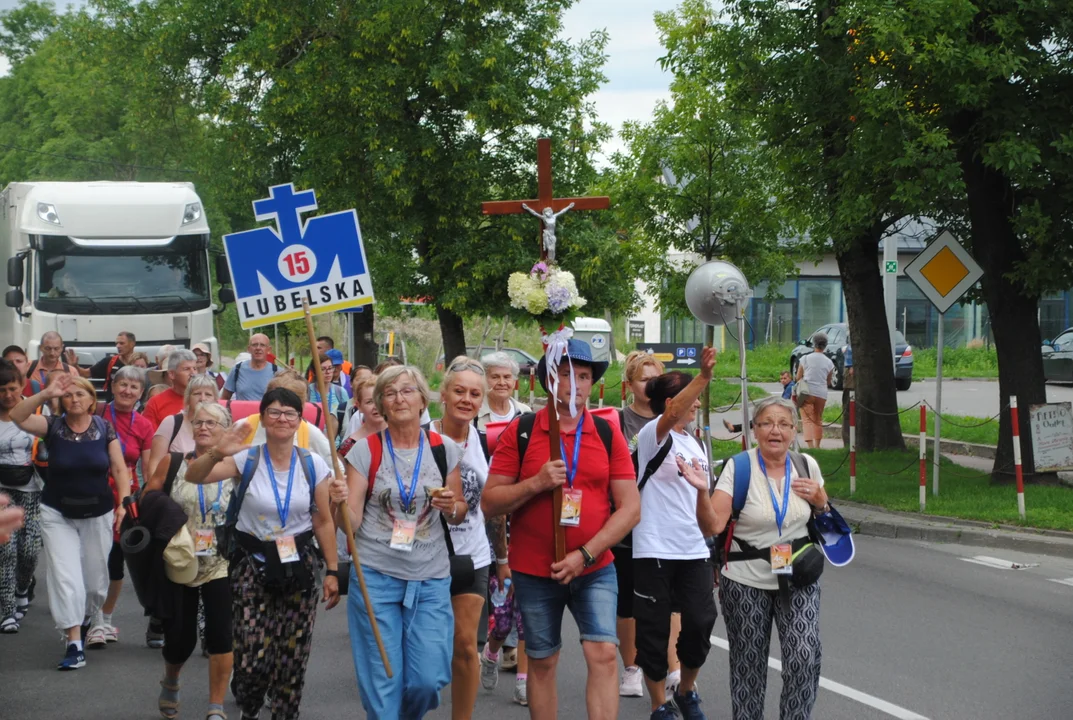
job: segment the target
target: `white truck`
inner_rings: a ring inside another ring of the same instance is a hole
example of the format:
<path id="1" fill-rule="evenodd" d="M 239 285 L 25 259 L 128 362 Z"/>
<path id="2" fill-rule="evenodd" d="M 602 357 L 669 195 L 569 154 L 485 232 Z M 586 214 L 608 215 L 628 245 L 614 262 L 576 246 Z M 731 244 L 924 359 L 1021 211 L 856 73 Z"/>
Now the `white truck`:
<path id="1" fill-rule="evenodd" d="M 198 341 L 211 345 L 214 358 L 220 358 L 213 325 L 214 305 L 209 267 L 209 229 L 202 204 L 191 183 L 87 182 L 18 182 L 0 192 L 0 252 L 7 261 L 6 311 L 0 312 L 0 335 L 3 345 L 15 344 L 25 348 L 31 361 L 39 357 L 40 336 L 51 330 L 59 332 L 67 348 L 74 348 L 83 367 L 114 353 L 116 333 L 127 330 L 136 336 L 137 348 L 153 357 L 160 345 L 171 344 L 189 348 Z M 234 301 L 231 289 L 221 288 L 222 304 Z M 227 282 L 226 263 L 222 263 L 221 281 Z"/>

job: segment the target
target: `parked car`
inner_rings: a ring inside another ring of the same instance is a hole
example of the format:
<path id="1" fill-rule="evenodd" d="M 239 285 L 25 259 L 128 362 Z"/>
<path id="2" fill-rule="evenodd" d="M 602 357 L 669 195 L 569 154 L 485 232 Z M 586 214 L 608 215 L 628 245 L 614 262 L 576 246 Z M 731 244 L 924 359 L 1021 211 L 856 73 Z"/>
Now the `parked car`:
<path id="1" fill-rule="evenodd" d="M 521 349 L 504 347 L 499 350 L 505 353 L 515 361 L 519 367 L 519 375 L 523 377 L 528 377 L 535 369 L 539 360 Z M 481 351 L 481 359 L 498 351 L 494 347 L 484 347 Z M 444 368 L 445 359 L 443 355 L 440 355 L 435 365 L 436 370 L 442 372 Z M 467 346 L 467 355 L 474 357 L 476 352 L 476 346 Z"/>
<path id="2" fill-rule="evenodd" d="M 1045 342 L 1041 348 L 1045 381 L 1073 382 L 1073 328 L 1069 328 L 1057 336 L 1053 341 Z"/>
<path id="3" fill-rule="evenodd" d="M 793 349 L 790 356 L 790 368 L 792 375 L 796 378 L 798 364 L 801 357 L 813 351 L 812 337 L 821 332 L 828 336 L 828 344 L 825 353 L 832 361 L 835 367 L 832 379 L 832 388 L 841 391 L 845 372 L 844 355 L 850 344 L 849 332 L 847 323 L 836 323 L 823 326 L 815 331 L 805 340 Z M 895 384 L 898 391 L 908 390 L 912 384 L 913 362 L 912 349 L 900 331 L 895 331 L 895 352 L 897 359 L 895 370 Z M 1073 341 L 1073 329 L 1071 332 L 1070 340 Z"/>

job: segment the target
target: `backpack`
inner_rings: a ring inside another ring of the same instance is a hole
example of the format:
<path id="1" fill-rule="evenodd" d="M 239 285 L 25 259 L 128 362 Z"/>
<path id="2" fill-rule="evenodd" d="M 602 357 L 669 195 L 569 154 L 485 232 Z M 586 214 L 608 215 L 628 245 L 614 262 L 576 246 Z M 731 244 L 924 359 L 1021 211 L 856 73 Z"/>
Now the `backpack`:
<path id="1" fill-rule="evenodd" d="M 259 464 L 263 446 L 257 446 L 248 452 L 242 471 L 240 483 L 234 491 L 228 507 L 222 534 L 218 532 L 218 544 L 224 557 L 232 558 L 237 548 L 235 533 L 239 514 L 243 500 Z M 301 466 L 309 487 L 310 499 L 309 504 L 311 512 L 315 510 L 315 496 L 316 474 L 311 452 L 303 448 L 296 448 Z M 169 476 L 172 471 L 169 466 Z"/>
<path id="2" fill-rule="evenodd" d="M 111 388 L 111 382 L 114 369 L 116 364 L 121 357 L 117 354 L 110 358 L 106 369 L 103 389 L 105 392 L 109 392 Z"/>
<path id="3" fill-rule="evenodd" d="M 729 558 L 732 554 L 731 547 L 733 540 L 734 528 L 746 501 L 751 480 L 751 463 L 748 452 L 744 451 L 730 458 L 734 461 L 734 490 L 732 504 L 732 515 L 726 527 L 717 539 L 715 549 L 716 568 L 726 565 L 730 560 L 749 559 L 741 557 Z M 802 454 L 793 451 L 789 451 L 790 460 L 800 477 L 806 478 L 810 477 L 808 462 Z M 743 541 L 738 541 L 740 546 Z"/>
<path id="4" fill-rule="evenodd" d="M 174 424 L 167 448 L 170 450 L 171 445 L 175 440 L 181 429 L 185 419 L 183 413 L 181 412 L 174 415 L 173 414 Z"/>
<path id="5" fill-rule="evenodd" d="M 32 394 L 36 395 L 42 391 L 43 387 L 40 381 L 34 378 L 34 372 L 39 362 L 38 360 L 34 360 L 30 365 L 27 371 L 26 376 L 31 386 Z M 61 360 L 61 364 L 64 372 L 70 374 L 70 367 L 68 363 Z"/>
<path id="6" fill-rule="evenodd" d="M 238 382 L 240 370 L 241 366 L 245 363 L 239 362 L 233 367 L 232 373 L 234 376 L 234 382 L 233 384 L 235 389 L 234 392 L 238 392 Z M 275 375 L 278 371 L 277 367 L 275 363 L 270 363 L 272 370 L 272 374 Z"/>
<path id="7" fill-rule="evenodd" d="M 519 462 L 519 471 L 523 464 L 529 441 L 535 425 L 536 413 L 524 413 L 517 419 L 516 434 Z M 610 424 L 602 418 L 589 413 L 595 425 L 597 433 L 603 443 L 610 463 L 612 455 L 613 430 Z"/>
<path id="8" fill-rule="evenodd" d="M 309 440 L 310 434 L 309 427 L 309 423 L 303 418 L 298 427 L 295 437 L 295 445 L 301 449 L 309 449 Z M 252 444 L 254 438 L 260 425 L 260 415 L 256 414 L 245 417 L 244 419 L 251 430 L 244 440 L 245 444 Z"/>
<path id="9" fill-rule="evenodd" d="M 162 492 L 170 497 L 175 479 L 184 459 L 183 453 L 179 452 L 169 452 L 169 464 L 166 476 L 162 488 Z"/>

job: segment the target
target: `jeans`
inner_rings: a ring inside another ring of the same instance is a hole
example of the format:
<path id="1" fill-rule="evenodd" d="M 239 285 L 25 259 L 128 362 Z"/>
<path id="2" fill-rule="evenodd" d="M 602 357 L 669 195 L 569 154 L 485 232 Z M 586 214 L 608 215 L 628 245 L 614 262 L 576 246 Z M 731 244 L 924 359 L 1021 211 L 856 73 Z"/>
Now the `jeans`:
<path id="1" fill-rule="evenodd" d="M 618 586 L 614 565 L 609 565 L 599 570 L 576 578 L 565 586 L 553 579 L 512 572 L 516 600 L 520 605 L 527 655 L 536 659 L 548 658 L 558 652 L 562 645 L 561 628 L 564 608 L 569 608 L 579 628 L 581 641 L 618 643 L 616 620 Z"/>

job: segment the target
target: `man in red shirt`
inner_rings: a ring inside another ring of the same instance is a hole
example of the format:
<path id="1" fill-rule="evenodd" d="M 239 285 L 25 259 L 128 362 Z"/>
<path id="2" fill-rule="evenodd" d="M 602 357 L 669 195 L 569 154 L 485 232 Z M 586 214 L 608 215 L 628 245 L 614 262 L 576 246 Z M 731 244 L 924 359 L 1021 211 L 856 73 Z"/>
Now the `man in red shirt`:
<path id="1" fill-rule="evenodd" d="M 155 431 L 166 417 L 182 412 L 184 408 L 184 397 L 187 384 L 196 371 L 197 360 L 196 356 L 191 350 L 179 349 L 171 352 L 166 359 L 167 375 L 169 388 L 150 399 L 145 408 L 144 417 L 151 422 Z"/>
<path id="2" fill-rule="evenodd" d="M 487 516 L 512 514 L 509 564 L 525 630 L 526 652 L 529 658 L 528 695 L 531 719 L 542 720 L 557 717 L 556 667 L 561 643 L 562 611 L 568 606 L 579 628 L 588 671 L 587 704 L 589 719 L 612 720 L 618 716 L 619 701 L 616 652 L 617 581 L 610 548 L 621 540 L 640 519 L 640 500 L 629 448 L 617 425 L 610 425 L 584 410 L 593 385 L 606 371 L 608 362 L 594 362 L 587 343 L 571 339 L 557 370 L 556 405 L 559 419 L 563 460 L 549 462 L 548 409 L 537 412 L 523 458 L 518 454 L 519 417 L 501 434 L 482 497 L 482 509 Z M 563 517 L 567 554 L 561 563 L 554 560 L 552 489 L 563 485 Z M 542 359 L 536 370 L 543 386 L 547 379 L 546 361 Z M 571 414 L 572 390 L 576 401 L 576 417 Z M 610 452 L 600 433 L 611 438 Z M 597 421 L 608 426 L 598 431 Z"/>

